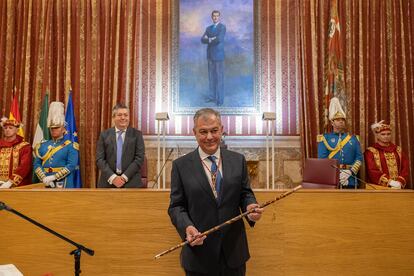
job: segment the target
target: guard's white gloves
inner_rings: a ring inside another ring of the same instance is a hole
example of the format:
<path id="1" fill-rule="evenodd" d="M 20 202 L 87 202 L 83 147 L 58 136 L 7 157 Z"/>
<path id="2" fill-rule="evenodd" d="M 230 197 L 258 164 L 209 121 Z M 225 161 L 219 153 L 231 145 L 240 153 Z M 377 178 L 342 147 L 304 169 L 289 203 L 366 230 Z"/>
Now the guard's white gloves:
<path id="1" fill-rule="evenodd" d="M 349 180 L 348 179 L 342 180 L 340 178 L 340 182 L 341 186 L 348 186 L 349 182 Z"/>
<path id="2" fill-rule="evenodd" d="M 49 182 L 47 183 L 49 184 L 44 184 L 47 186 L 45 187 L 55 188 L 56 186 L 55 182 L 53 181 Z"/>
<path id="3" fill-rule="evenodd" d="M 351 170 L 341 170 L 340 173 L 339 177 L 341 181 L 349 180 L 348 179 L 349 177 L 353 175 L 352 174 Z"/>
<path id="4" fill-rule="evenodd" d="M 401 189 L 401 185 L 402 186 L 400 182 L 394 180 L 390 180 L 389 185 L 391 188 L 396 189 Z"/>
<path id="5" fill-rule="evenodd" d="M 55 175 L 49 175 L 51 176 L 47 176 L 43 178 L 42 182 L 47 186 L 49 186 L 53 188 L 55 187 L 55 184 L 52 182 L 56 180 L 56 179 Z"/>
<path id="6" fill-rule="evenodd" d="M 2 189 L 6 189 L 10 188 L 13 184 L 10 180 L 9 181 L 3 182 L 0 187 Z"/>

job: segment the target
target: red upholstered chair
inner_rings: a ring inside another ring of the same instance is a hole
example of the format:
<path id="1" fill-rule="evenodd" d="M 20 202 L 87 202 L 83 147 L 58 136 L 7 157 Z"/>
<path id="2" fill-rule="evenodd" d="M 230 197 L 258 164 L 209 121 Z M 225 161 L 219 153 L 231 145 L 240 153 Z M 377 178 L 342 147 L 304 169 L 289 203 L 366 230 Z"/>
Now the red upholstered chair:
<path id="1" fill-rule="evenodd" d="M 336 169 L 331 165 L 338 167 L 340 163 L 335 159 L 326 159 L 310 158 L 306 158 L 305 163 L 303 177 L 303 182 L 302 184 L 303 188 L 316 189 L 337 189 L 339 182 L 339 173 L 338 169 Z"/>
<path id="2" fill-rule="evenodd" d="M 144 157 L 144 161 L 141 167 L 141 180 L 143 185 L 142 188 L 147 188 L 148 186 L 148 174 L 147 163 L 147 159 L 145 155 Z"/>

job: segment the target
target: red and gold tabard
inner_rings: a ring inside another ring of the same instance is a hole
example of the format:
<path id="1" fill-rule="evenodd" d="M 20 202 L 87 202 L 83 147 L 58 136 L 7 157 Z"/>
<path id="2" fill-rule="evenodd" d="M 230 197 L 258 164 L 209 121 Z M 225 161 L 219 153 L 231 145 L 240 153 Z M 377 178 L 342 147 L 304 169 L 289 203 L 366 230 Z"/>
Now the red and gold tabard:
<path id="1" fill-rule="evenodd" d="M 372 183 L 384 186 L 388 186 L 390 180 L 398 181 L 402 184 L 402 188 L 404 188 L 409 174 L 409 165 L 408 160 L 402 152 L 401 148 L 396 145 L 391 143 L 389 146 L 385 147 L 377 143 L 372 146 L 367 148 L 364 154 L 366 166 L 367 173 L 369 178 L 369 182 Z"/>
<path id="2" fill-rule="evenodd" d="M 0 181 L 6 181 L 11 180 L 14 186 L 20 186 L 32 183 L 31 182 L 32 160 L 32 149 L 30 144 L 26 142 L 18 135 L 15 140 L 11 142 L 7 142 L 3 140 L 0 140 Z"/>

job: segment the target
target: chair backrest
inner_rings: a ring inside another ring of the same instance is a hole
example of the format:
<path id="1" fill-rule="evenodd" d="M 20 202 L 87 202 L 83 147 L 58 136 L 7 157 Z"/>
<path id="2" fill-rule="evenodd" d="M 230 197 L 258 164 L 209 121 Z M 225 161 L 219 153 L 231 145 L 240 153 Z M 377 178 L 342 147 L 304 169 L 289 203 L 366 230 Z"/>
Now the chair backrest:
<path id="1" fill-rule="evenodd" d="M 141 180 L 143 185 L 142 188 L 147 188 L 148 186 L 148 176 L 147 159 L 145 155 L 144 157 L 144 161 L 141 167 Z"/>
<path id="2" fill-rule="evenodd" d="M 335 159 L 326 159 L 310 158 L 306 158 L 305 163 L 303 177 L 303 182 L 302 184 L 303 188 L 320 189 L 318 188 L 327 189 L 334 189 L 338 187 L 339 181 L 339 170 L 332 166 L 339 167 L 339 162 Z"/>

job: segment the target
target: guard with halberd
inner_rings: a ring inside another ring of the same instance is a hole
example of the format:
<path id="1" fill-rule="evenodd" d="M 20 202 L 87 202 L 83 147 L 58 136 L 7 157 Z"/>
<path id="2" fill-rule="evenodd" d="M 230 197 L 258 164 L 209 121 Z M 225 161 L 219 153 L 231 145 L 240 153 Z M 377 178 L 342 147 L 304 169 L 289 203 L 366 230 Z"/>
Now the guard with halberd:
<path id="1" fill-rule="evenodd" d="M 342 188 L 358 188 L 358 183 L 356 177 L 362 164 L 363 159 L 358 136 L 346 132 L 346 115 L 340 104 L 339 99 L 335 97 L 331 99 L 329 109 L 329 119 L 331 122 L 333 130 L 331 133 L 326 133 L 317 137 L 318 147 L 318 158 L 338 159 L 340 166 L 340 184 Z"/>

